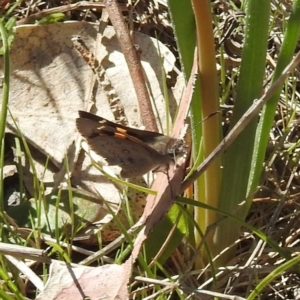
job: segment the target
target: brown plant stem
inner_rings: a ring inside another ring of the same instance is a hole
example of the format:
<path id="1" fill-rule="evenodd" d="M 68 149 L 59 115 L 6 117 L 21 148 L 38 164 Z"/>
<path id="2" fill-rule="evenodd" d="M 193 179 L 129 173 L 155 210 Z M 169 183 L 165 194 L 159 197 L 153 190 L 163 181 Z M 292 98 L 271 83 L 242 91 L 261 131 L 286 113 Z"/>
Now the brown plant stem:
<path id="1" fill-rule="evenodd" d="M 141 118 L 147 130 L 153 131 L 157 132 L 158 130 L 150 99 L 146 85 L 144 76 L 143 71 L 140 60 L 137 53 L 120 9 L 116 0 L 105 0 L 104 3 L 112 23 L 116 32 L 117 37 L 122 51 L 126 60 L 133 84 L 138 100 L 140 111 Z"/>

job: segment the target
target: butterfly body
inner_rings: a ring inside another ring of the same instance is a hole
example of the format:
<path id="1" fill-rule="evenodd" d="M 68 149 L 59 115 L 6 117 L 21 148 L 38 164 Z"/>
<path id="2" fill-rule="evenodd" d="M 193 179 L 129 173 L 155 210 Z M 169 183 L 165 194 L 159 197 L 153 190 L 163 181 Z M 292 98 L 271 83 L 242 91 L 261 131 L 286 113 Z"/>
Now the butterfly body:
<path id="1" fill-rule="evenodd" d="M 106 159 L 108 165 L 119 165 L 122 169 L 120 176 L 125 178 L 129 178 L 141 176 L 152 170 L 155 171 L 164 171 L 168 169 L 169 165 L 174 163 L 174 154 L 178 148 L 182 145 L 181 141 L 164 135 L 159 133 L 131 128 L 109 121 L 99 116 L 83 111 L 79 111 L 79 117 L 76 121 L 76 125 L 79 132 L 86 140 L 92 150 Z"/>

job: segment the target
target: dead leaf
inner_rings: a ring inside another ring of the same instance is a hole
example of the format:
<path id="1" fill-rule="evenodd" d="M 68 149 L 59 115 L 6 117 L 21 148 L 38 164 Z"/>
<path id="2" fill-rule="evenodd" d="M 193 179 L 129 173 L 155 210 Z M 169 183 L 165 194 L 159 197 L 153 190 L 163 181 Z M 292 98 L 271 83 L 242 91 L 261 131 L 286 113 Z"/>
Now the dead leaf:
<path id="1" fill-rule="evenodd" d="M 56 262 L 51 264 L 50 269 L 49 277 L 45 286 L 45 289 L 38 295 L 37 300 L 68 299 L 77 300 L 81 300 L 87 297 L 92 300 L 97 299 L 113 300 L 117 299 L 124 300 L 129 299 L 128 291 L 126 283 L 123 282 L 124 275 L 128 277 L 125 273 L 124 267 L 121 265 L 112 264 L 94 268 L 81 266 L 77 267 L 72 267 L 69 265 Z"/>

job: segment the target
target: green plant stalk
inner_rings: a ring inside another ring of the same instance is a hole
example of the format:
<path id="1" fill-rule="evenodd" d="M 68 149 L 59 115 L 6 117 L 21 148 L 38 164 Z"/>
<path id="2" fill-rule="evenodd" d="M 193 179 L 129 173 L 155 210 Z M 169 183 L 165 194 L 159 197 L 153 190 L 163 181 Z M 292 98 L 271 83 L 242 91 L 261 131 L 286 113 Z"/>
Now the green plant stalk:
<path id="1" fill-rule="evenodd" d="M 168 5 L 174 31 L 182 68 L 186 83 L 191 73 L 194 57 L 194 53 L 196 42 L 196 30 L 194 14 L 191 2 L 179 0 L 168 0 Z M 195 85 L 191 107 L 191 124 L 193 139 L 193 148 L 194 158 L 199 156 L 198 155 L 201 143 L 202 129 L 199 125 L 201 121 L 200 98 L 201 98 L 199 82 L 198 79 Z M 194 160 L 196 166 L 199 162 Z"/>
<path id="2" fill-rule="evenodd" d="M 124 212 L 129 225 L 130 225 L 130 227 L 134 225 L 136 221 L 134 218 L 133 213 L 130 206 L 130 200 L 126 194 L 126 190 L 123 194 L 123 197 L 120 197 L 121 203 L 121 208 Z"/>
<path id="3" fill-rule="evenodd" d="M 105 176 L 106 177 L 116 183 L 122 186 L 126 186 L 133 189 L 147 194 L 156 195 L 158 191 L 154 191 L 145 187 L 133 184 L 134 183 L 127 182 L 116 177 L 111 175 L 103 170 L 92 158 L 91 156 L 90 156 L 93 167 L 97 168 L 100 172 L 104 174 Z"/>
<path id="4" fill-rule="evenodd" d="M 15 137 L 16 154 L 17 160 L 17 168 L 19 177 L 19 181 L 20 199 L 21 204 L 24 201 L 23 196 L 24 190 L 24 181 L 22 161 L 21 162 L 22 153 L 20 139 L 17 137 Z"/>
<path id="5" fill-rule="evenodd" d="M 192 0 L 196 22 L 197 42 L 199 65 L 199 74 L 201 89 L 201 103 L 201 107 L 193 107 L 193 112 L 195 108 L 202 112 L 202 119 L 219 110 L 218 76 L 217 75 L 214 40 L 212 21 L 210 2 L 206 0 Z M 199 193 L 194 197 L 200 201 L 204 201 L 212 206 L 217 206 L 219 198 L 221 179 L 220 159 L 216 159 L 204 174 L 204 198 L 202 197 L 203 193 L 200 189 Z M 206 158 L 216 147 L 220 141 L 220 116 L 216 114 L 202 122 L 202 136 L 203 158 Z M 195 221 L 200 225 L 203 221 L 203 217 L 205 214 L 205 227 L 200 228 L 204 231 L 206 227 L 216 222 L 217 216 L 214 211 L 203 211 L 199 212 L 195 211 L 195 216 L 199 218 Z M 213 246 L 213 232 L 211 232 L 206 239 L 207 244 L 210 250 Z M 196 245 L 201 242 L 201 236 L 198 235 L 198 231 L 195 231 L 196 237 Z M 204 261 L 205 263 L 209 260 L 204 253 Z M 200 267 L 199 262 L 197 267 Z"/>
<path id="6" fill-rule="evenodd" d="M 4 220 L 4 215 L 3 217 L 4 209 L 4 201 L 5 203 L 4 194 L 4 176 L 3 172 L 4 166 L 4 151 L 5 145 L 4 138 L 2 139 L 0 139 L 0 204 L 1 220 L 1 224 Z M 0 233 L 2 230 L 1 225 L 0 228 L 1 228 Z"/>
<path id="7" fill-rule="evenodd" d="M 120 249 L 119 249 L 115 258 L 115 262 L 116 264 L 120 264 L 121 265 L 128 257 L 132 251 L 132 247 L 131 245 L 127 245 L 126 247 L 124 246 Z M 148 266 L 149 265 L 145 264 L 147 266 L 146 268 L 148 271 Z"/>
<path id="8" fill-rule="evenodd" d="M 60 243 L 61 233 L 59 223 L 59 208 L 61 200 L 61 192 L 62 192 L 61 188 L 59 189 L 58 189 L 56 198 L 55 209 L 55 223 L 54 234 L 56 241 L 57 245 L 58 244 Z M 47 217 L 47 223 L 50 233 L 51 231 L 51 226 L 48 218 L 48 214 L 46 214 L 47 209 L 45 205 L 44 208 L 45 214 Z"/>
<path id="9" fill-rule="evenodd" d="M 7 108 L 9 97 L 10 75 L 10 70 L 9 51 L 9 47 L 7 39 L 8 36 L 2 19 L 0 19 L 0 32 L 3 45 L 3 49 L 4 71 L 3 92 L 2 97 L 1 114 L 0 125 L 0 143 L 2 150 L 0 154 L 0 160 L 1 158 L 0 165 L 0 210 L 3 211 L 4 207 L 4 189 L 3 182 L 4 178 L 3 177 L 4 155 L 4 139 L 5 129 L 7 114 Z"/>
<path id="10" fill-rule="evenodd" d="M 72 242 L 77 232 L 76 233 L 77 228 L 75 228 L 75 223 L 76 225 L 75 218 L 75 211 L 74 213 L 75 207 L 74 209 L 73 195 L 71 183 L 69 174 L 71 174 L 69 167 L 69 164 L 67 156 L 65 156 L 64 163 L 67 176 L 67 181 L 68 197 L 70 210 L 71 226 L 71 233 L 69 237 L 69 241 L 72 245 Z M 72 247 L 68 247 L 69 252 L 68 253 L 69 256 L 71 256 Z"/>
<path id="11" fill-rule="evenodd" d="M 191 106 L 191 124 L 193 139 L 193 156 L 194 164 L 197 165 L 203 160 L 204 154 L 202 143 L 202 128 L 199 124 L 203 118 L 212 112 L 217 110 L 218 106 L 218 96 L 216 79 L 217 77 L 212 74 L 216 74 L 215 52 L 214 46 L 212 27 L 209 34 L 209 41 L 205 35 L 200 36 L 201 46 L 206 49 L 201 54 L 201 58 L 206 55 L 210 56 L 208 63 L 205 63 L 206 58 L 205 56 L 203 70 L 205 79 L 208 79 L 209 88 L 206 90 L 211 92 L 205 93 L 206 97 L 206 110 L 202 113 L 202 93 L 200 93 L 200 83 L 196 84 L 193 96 L 193 100 Z M 193 52 L 195 45 L 195 39 L 196 35 L 195 28 L 195 21 L 191 4 L 180 0 L 170 0 L 168 3 L 171 16 L 173 23 L 176 39 L 180 55 L 182 67 L 186 79 L 189 77 L 193 62 Z M 209 198 L 216 200 L 210 192 L 217 194 L 218 187 L 215 187 L 213 182 L 219 182 L 220 176 L 207 176 L 213 179 L 209 184 L 203 176 L 194 184 L 196 199 L 206 199 L 207 190 L 204 189 L 205 184 L 208 188 Z M 207 30 L 207 24 L 211 24 L 210 8 L 207 2 L 203 1 L 201 3 L 195 2 L 195 9 L 197 10 L 199 19 L 198 22 L 203 30 L 203 35 Z M 205 122 L 208 137 L 210 129 L 211 135 L 207 141 L 206 148 L 206 152 L 209 152 L 210 145 L 212 150 L 219 141 L 218 136 L 220 131 L 219 122 L 214 119 L 215 128 L 219 128 L 215 131 L 209 123 Z M 197 218 L 197 223 L 204 232 L 207 225 L 214 219 L 213 214 L 207 213 L 203 210 L 198 210 L 194 213 Z M 205 9 L 204 14 L 206 16 L 202 23 L 202 13 L 203 6 Z M 197 239 L 196 245 L 200 243 L 201 238 L 197 232 Z M 214 79 L 211 82 L 209 77 Z M 220 169 L 216 172 L 219 175 Z M 214 142 L 215 137 L 218 142 Z"/>
<path id="12" fill-rule="evenodd" d="M 168 0 L 168 5 L 176 40 L 182 68 L 186 83 L 189 78 L 192 69 L 194 57 L 194 52 L 196 44 L 196 30 L 194 14 L 191 2 L 179 0 Z M 191 123 L 193 142 L 194 164 L 197 165 L 200 161 L 195 160 L 198 155 L 201 143 L 202 129 L 199 125 L 201 121 L 200 98 L 201 100 L 200 87 L 198 79 L 195 86 L 191 108 Z"/>
<path id="13" fill-rule="evenodd" d="M 247 194 L 250 195 L 257 187 L 261 173 L 263 164 L 270 131 L 272 126 L 277 105 L 282 87 L 280 87 L 264 107 L 256 133 L 255 144 L 251 169 L 252 171 L 250 175 Z M 271 85 L 278 77 L 291 60 L 293 56 L 300 34 L 300 0 L 295 0 L 292 9 L 290 17 L 288 21 L 281 50 L 279 54 L 277 63 Z"/>
<path id="14" fill-rule="evenodd" d="M 40 235 L 41 227 L 41 210 L 42 208 L 41 201 L 44 201 L 44 204 L 46 208 L 46 203 L 44 197 L 44 187 L 43 182 L 40 183 L 38 178 L 37 173 L 33 159 L 28 145 L 26 140 L 21 131 L 11 112 L 7 106 L 7 109 L 14 124 L 18 135 L 21 139 L 24 147 L 24 151 L 29 163 L 30 168 L 31 167 L 34 180 L 33 181 L 33 187 L 34 193 L 33 197 L 35 201 L 36 205 L 37 217 L 37 227 L 36 225 L 37 232 L 39 232 L 38 236 Z M 38 242 L 39 238 L 37 238 Z"/>
<path id="15" fill-rule="evenodd" d="M 4 279 L 3 280 L 10 289 L 12 293 L 13 293 L 15 297 L 14 299 L 24 299 L 23 295 L 21 293 L 18 288 L 12 280 L 10 276 L 8 274 L 7 270 L 6 270 L 2 267 L 0 267 L 0 278 Z M 11 297 L 10 299 L 12 299 Z M 3 260 L 2 261 L 3 263 Z"/>
<path id="16" fill-rule="evenodd" d="M 237 87 L 237 92 L 233 116 L 231 121 L 232 127 L 249 107 L 255 99 L 259 98 L 262 92 L 265 69 L 266 56 L 270 10 L 270 1 L 247 0 L 246 11 L 245 38 L 239 79 Z M 223 157 L 224 161 L 223 178 L 219 206 L 220 209 L 230 212 L 237 212 L 241 218 L 245 218 L 250 204 L 244 205 L 239 207 L 239 204 L 246 199 L 247 193 L 247 187 L 250 174 L 251 161 L 253 152 L 254 143 L 257 120 L 257 117 L 248 125 L 227 151 Z M 215 241 L 214 256 L 221 252 L 225 248 L 238 238 L 240 230 L 236 223 L 228 219 L 223 221 L 218 225 L 214 241 Z M 223 255 L 216 264 L 223 265 L 234 255 L 235 248 Z M 251 198 L 246 201 L 252 202 Z"/>
<path id="17" fill-rule="evenodd" d="M 192 7 L 190 2 L 187 2 L 179 0 L 168 0 L 168 5 L 171 18 L 176 38 L 176 42 L 178 48 L 183 71 L 186 81 L 188 80 L 193 64 L 193 55 L 195 47 L 195 39 L 196 37 L 194 16 Z"/>
<path id="18" fill-rule="evenodd" d="M 10 295 L 7 294 L 4 290 L 0 289 L 0 299 L 5 300 L 13 300 L 14 298 Z M 23 297 L 22 299 L 24 299 Z"/>
<path id="19" fill-rule="evenodd" d="M 176 40 L 181 62 L 182 70 L 187 81 L 191 73 L 193 65 L 196 40 L 196 31 L 195 20 L 192 6 L 190 1 L 174 0 L 169 0 L 168 5 Z M 201 144 L 202 136 L 202 126 L 200 126 L 201 122 L 201 101 L 200 84 L 199 80 L 196 80 L 194 92 L 192 98 L 190 114 L 191 118 L 191 130 L 193 143 L 192 146 L 192 154 L 194 166 L 198 166 L 203 159 L 202 142 Z M 204 183 L 203 175 L 194 185 L 195 192 L 199 198 L 203 199 L 205 193 L 202 187 Z M 205 231 L 205 211 L 198 211 L 199 215 L 198 221 L 200 220 L 199 226 Z M 189 239 L 193 245 L 195 241 L 194 234 L 191 229 L 189 233 Z M 202 193 L 200 197 L 198 193 Z"/>
<path id="20" fill-rule="evenodd" d="M 163 93 L 163 96 L 165 104 L 166 121 L 166 125 L 165 123 L 164 126 L 166 129 L 166 134 L 169 135 L 170 135 L 171 130 L 170 125 L 170 104 L 169 100 L 167 84 L 166 79 L 167 78 L 164 67 L 164 59 L 161 53 L 159 44 L 157 35 L 156 37 L 157 41 L 157 46 L 158 54 L 160 59 L 159 62 L 161 73 Z"/>
<path id="21" fill-rule="evenodd" d="M 50 254 L 52 255 L 54 253 L 58 253 L 60 257 L 60 259 L 66 261 L 64 262 L 70 263 L 72 262 L 70 258 L 66 252 L 58 243 L 47 241 L 46 244 L 53 248 Z"/>

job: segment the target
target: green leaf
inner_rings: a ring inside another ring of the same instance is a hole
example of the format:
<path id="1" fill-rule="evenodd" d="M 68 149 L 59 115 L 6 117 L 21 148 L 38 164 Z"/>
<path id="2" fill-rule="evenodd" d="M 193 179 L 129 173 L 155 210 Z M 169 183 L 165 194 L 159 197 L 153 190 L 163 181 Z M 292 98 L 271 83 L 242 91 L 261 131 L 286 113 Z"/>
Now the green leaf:
<path id="1" fill-rule="evenodd" d="M 259 98 L 263 89 L 263 83 L 265 71 L 267 44 L 269 29 L 270 5 L 270 1 L 255 1 L 247 1 L 245 21 L 245 35 L 240 74 L 237 87 L 237 93 L 231 126 L 233 126 L 249 107 L 255 99 Z M 234 212 L 241 202 L 246 200 L 247 202 L 239 212 L 241 219 L 245 218 L 249 209 L 252 199 L 246 199 L 247 195 L 247 187 L 250 174 L 251 161 L 253 153 L 255 135 L 257 124 L 257 119 L 254 119 L 233 143 L 224 156 L 224 163 L 223 178 L 219 206 L 220 209 L 230 212 Z M 214 251 L 215 256 L 239 237 L 240 228 L 233 222 L 230 220 L 222 222 L 222 226 L 218 226 L 215 238 L 216 244 Z M 234 254 L 228 252 L 219 263 L 222 265 Z"/>
<path id="2" fill-rule="evenodd" d="M 57 23 L 64 20 L 65 18 L 65 14 L 61 13 L 53 13 L 49 15 L 45 17 L 44 17 L 38 21 L 38 24 L 41 25 L 56 23 Z"/>
<path id="3" fill-rule="evenodd" d="M 186 219 L 177 205 L 173 205 L 167 215 L 154 229 L 150 234 L 148 238 L 145 243 L 145 247 L 148 259 L 149 262 L 155 257 L 160 250 L 163 245 L 165 247 L 162 252 L 158 259 L 159 263 L 163 264 L 170 256 L 182 241 L 183 237 L 187 234 L 187 228 L 188 228 Z M 169 233 L 175 228 L 170 237 Z M 165 245 L 163 244 L 167 241 L 169 242 Z"/>

